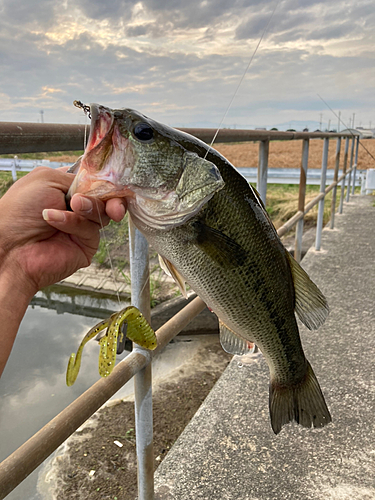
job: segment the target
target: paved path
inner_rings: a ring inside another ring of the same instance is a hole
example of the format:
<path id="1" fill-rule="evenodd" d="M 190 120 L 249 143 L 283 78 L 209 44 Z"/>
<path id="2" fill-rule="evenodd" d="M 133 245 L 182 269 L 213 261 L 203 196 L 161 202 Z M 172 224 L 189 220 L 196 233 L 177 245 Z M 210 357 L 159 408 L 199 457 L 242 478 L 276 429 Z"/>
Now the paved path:
<path id="1" fill-rule="evenodd" d="M 204 403 L 159 468 L 155 476 L 156 499 L 169 500 L 233 500 L 371 500 L 375 499 L 375 374 L 375 218 L 374 197 L 356 197 L 344 208 L 344 214 L 336 216 L 336 230 L 323 230 L 322 252 L 308 251 L 302 265 L 325 293 L 330 303 L 331 312 L 324 326 L 314 333 L 301 326 L 301 335 L 306 353 L 319 379 L 333 418 L 333 423 L 320 430 L 305 429 L 293 424 L 284 427 L 279 436 L 274 435 L 269 424 L 268 407 L 268 370 L 262 357 L 257 355 L 242 365 L 234 358 Z"/>

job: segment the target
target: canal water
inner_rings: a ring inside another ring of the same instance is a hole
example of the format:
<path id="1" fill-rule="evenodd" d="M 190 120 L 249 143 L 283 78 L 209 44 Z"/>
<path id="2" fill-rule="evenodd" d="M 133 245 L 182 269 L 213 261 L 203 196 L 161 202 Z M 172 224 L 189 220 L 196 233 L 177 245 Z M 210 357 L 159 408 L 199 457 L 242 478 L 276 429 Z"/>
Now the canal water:
<path id="1" fill-rule="evenodd" d="M 4 459 L 100 378 L 98 372 L 98 344 L 94 340 L 86 344 L 82 358 L 81 369 L 76 382 L 72 387 L 67 387 L 65 381 L 66 368 L 70 354 L 76 351 L 80 342 L 89 329 L 104 317 L 102 311 L 117 310 L 129 304 L 124 302 L 120 306 L 117 301 L 102 297 L 97 298 L 69 293 L 59 293 L 49 290 L 44 294 L 40 292 L 33 301 L 41 305 L 29 306 L 20 328 L 12 352 L 0 381 L 0 462 Z M 187 352 L 183 345 L 179 342 L 170 347 L 159 359 L 155 360 L 153 370 L 156 376 L 162 377 L 169 370 L 178 366 L 179 356 L 177 350 L 181 350 L 181 359 L 186 360 Z M 37 491 L 37 482 L 40 466 L 6 498 L 10 500 L 43 500 Z M 131 379 L 114 397 L 125 397 L 133 392 L 133 382 Z M 128 353 L 124 352 L 117 361 L 123 359 Z M 86 308 L 90 317 L 84 316 Z M 97 307 L 97 319 L 93 316 Z"/>

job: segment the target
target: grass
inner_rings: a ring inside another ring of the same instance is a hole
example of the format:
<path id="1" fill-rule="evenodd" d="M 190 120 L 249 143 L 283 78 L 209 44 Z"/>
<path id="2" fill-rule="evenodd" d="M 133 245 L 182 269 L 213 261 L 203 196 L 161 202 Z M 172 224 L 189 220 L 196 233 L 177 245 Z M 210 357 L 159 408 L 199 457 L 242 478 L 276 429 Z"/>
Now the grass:
<path id="1" fill-rule="evenodd" d="M 277 230 L 280 227 L 297 212 L 298 207 L 299 185 L 283 185 L 269 184 L 267 187 L 267 211 Z M 332 190 L 325 197 L 323 224 L 327 224 L 331 216 Z M 318 211 L 318 203 L 311 211 L 306 214 L 304 219 L 305 225 L 310 226 L 316 224 Z M 306 186 L 306 190 L 305 205 L 306 205 L 319 194 L 319 186 Z M 336 212 L 339 205 L 341 193 L 341 189 L 338 187 L 336 199 Z M 359 186 L 355 191 L 357 195 L 360 190 Z"/>
<path id="2" fill-rule="evenodd" d="M 47 159 L 51 161 L 59 161 L 53 159 L 68 156 L 76 157 L 77 158 L 83 154 L 83 150 L 81 151 L 63 151 L 51 152 L 23 153 L 17 154 L 17 158 L 21 160 L 38 160 Z M 0 156 L 0 158 L 14 158 L 15 154 L 5 154 Z M 60 160 L 63 161 L 65 160 Z"/>
<path id="3" fill-rule="evenodd" d="M 0 197 L 2 197 L 5 193 L 11 186 L 13 184 L 12 173 L 8 171 L 0 171 Z M 17 172 L 17 179 L 19 179 L 28 173 L 26 172 Z"/>

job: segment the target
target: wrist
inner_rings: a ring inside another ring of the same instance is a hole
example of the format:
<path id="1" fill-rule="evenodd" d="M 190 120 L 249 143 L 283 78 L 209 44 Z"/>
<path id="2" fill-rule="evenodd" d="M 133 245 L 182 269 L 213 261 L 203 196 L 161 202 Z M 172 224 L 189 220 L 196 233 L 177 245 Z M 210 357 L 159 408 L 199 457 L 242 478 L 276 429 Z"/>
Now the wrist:
<path id="1" fill-rule="evenodd" d="M 11 298 L 23 305 L 27 306 L 35 294 L 38 290 L 36 284 L 32 282 L 24 272 L 18 261 L 14 257 L 11 252 L 6 252 L 0 248 L 0 289 L 4 290 L 0 293 L 1 301 L 0 306 L 4 304 L 4 301 L 9 302 L 6 297 Z"/>
<path id="2" fill-rule="evenodd" d="M 33 287 L 25 280 L 20 279 L 19 274 L 14 271 L 13 267 L 7 265 L 7 259 L 3 260 L 4 254 L 0 248 L 0 320 L 2 327 L 1 338 L 0 361 L 0 377 L 5 366 L 13 345 L 14 340 L 18 331 L 20 324 L 33 295 Z"/>

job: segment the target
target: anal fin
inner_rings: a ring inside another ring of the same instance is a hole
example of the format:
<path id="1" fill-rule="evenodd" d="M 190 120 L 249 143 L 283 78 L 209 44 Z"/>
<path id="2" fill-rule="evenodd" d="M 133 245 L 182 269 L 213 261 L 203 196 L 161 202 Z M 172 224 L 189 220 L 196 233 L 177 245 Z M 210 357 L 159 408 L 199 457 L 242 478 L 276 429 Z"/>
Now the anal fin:
<path id="1" fill-rule="evenodd" d="M 159 262 L 161 267 L 167 275 L 173 278 L 177 285 L 181 293 L 185 299 L 188 299 L 186 290 L 185 281 L 184 279 L 179 272 L 170 261 L 160 255 L 159 256 Z"/>
<path id="2" fill-rule="evenodd" d="M 237 335 L 222 322 L 219 320 L 220 343 L 222 347 L 227 353 L 235 355 L 244 355 L 255 351 L 255 344 Z"/>

